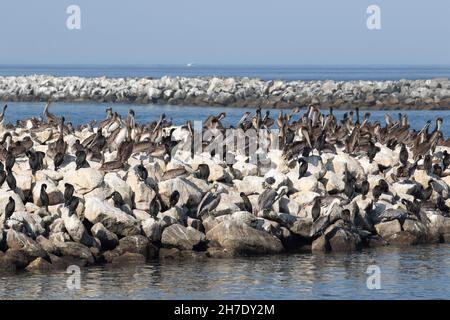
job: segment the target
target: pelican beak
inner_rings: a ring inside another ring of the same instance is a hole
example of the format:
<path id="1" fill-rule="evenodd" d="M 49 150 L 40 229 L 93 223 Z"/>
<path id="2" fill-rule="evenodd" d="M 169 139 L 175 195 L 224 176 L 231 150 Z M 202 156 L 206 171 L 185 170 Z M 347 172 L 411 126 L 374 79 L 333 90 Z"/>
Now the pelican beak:
<path id="1" fill-rule="evenodd" d="M 302 133 L 305 138 L 307 142 L 309 147 L 312 149 L 312 145 L 310 139 L 308 131 L 305 128 L 304 130 L 303 128 Z"/>
<path id="2" fill-rule="evenodd" d="M 418 134 L 419 135 L 426 131 L 429 127 L 430 126 L 430 122 L 427 122 L 424 126 L 420 131 Z"/>

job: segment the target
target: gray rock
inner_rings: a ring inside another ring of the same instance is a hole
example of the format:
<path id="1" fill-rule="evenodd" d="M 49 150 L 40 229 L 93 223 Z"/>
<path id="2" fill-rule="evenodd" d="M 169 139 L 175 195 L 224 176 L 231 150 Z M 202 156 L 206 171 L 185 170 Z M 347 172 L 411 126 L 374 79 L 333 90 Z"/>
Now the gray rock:
<path id="1" fill-rule="evenodd" d="M 171 247 L 176 247 L 182 250 L 191 250 L 205 240 L 205 235 L 201 232 L 191 227 L 185 227 L 178 224 L 174 224 L 163 230 L 162 236 L 161 243 L 166 246 Z"/>
<path id="2" fill-rule="evenodd" d="M 91 229 L 91 232 L 94 237 L 100 240 L 101 246 L 103 250 L 111 250 L 115 248 L 118 244 L 119 242 L 117 235 L 111 232 L 104 227 L 102 223 L 98 222 L 100 223 L 96 223 Z"/>
<path id="3" fill-rule="evenodd" d="M 25 235 L 14 230 L 7 230 L 7 235 L 6 240 L 8 248 L 18 250 L 22 250 L 28 254 L 28 256 L 35 258 L 40 257 L 45 257 L 46 253 L 42 248 L 36 241 Z"/>
<path id="4" fill-rule="evenodd" d="M 218 244 L 233 255 L 246 255 L 280 253 L 284 250 L 282 243 L 279 239 L 263 231 L 257 230 L 245 224 L 237 224 L 236 222 L 227 220 L 222 222 L 207 232 L 206 237 L 205 238 Z"/>
<path id="5" fill-rule="evenodd" d="M 120 236 L 127 236 L 140 234 L 140 223 L 138 220 L 122 211 L 110 205 L 106 202 L 93 197 L 90 197 L 86 200 L 85 217 L 87 219 L 93 224 L 100 222 L 110 231 Z"/>

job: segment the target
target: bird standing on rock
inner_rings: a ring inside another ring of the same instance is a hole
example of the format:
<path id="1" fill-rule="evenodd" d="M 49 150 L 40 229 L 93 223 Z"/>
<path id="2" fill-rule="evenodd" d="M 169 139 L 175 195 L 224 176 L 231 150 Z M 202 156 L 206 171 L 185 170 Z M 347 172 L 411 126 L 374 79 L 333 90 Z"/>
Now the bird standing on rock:
<path id="1" fill-rule="evenodd" d="M 305 176 L 306 173 L 308 168 L 308 163 L 302 158 L 301 157 L 298 161 L 299 165 L 299 175 L 298 179 L 300 179 Z"/>
<path id="2" fill-rule="evenodd" d="M 107 199 L 112 197 L 114 204 L 115 207 L 120 209 L 125 203 L 122 196 L 118 191 L 114 191 Z"/>
<path id="3" fill-rule="evenodd" d="M 253 213 L 253 208 L 251 203 L 248 197 L 244 192 L 240 192 L 240 196 L 243 201 L 244 205 L 245 212 L 246 211 L 250 213 Z"/>
<path id="4" fill-rule="evenodd" d="M 210 173 L 210 169 L 208 165 L 206 164 L 199 164 L 198 167 L 196 174 L 196 178 L 201 179 L 207 181 L 209 181 L 208 180 Z"/>
<path id="5" fill-rule="evenodd" d="M 16 180 L 13 174 L 9 169 L 7 172 L 6 180 L 8 185 L 9 189 L 15 192 L 17 188 Z"/>
<path id="6" fill-rule="evenodd" d="M 46 191 L 47 187 L 47 184 L 44 183 L 41 185 L 40 196 L 41 205 L 48 211 L 49 201 L 49 197 Z"/>
<path id="7" fill-rule="evenodd" d="M 399 159 L 402 165 L 406 166 L 408 163 L 408 152 L 404 143 L 402 143 L 401 146 L 400 154 L 399 155 Z"/>
<path id="8" fill-rule="evenodd" d="M 5 171 L 1 168 L 0 169 L 0 189 L 3 186 L 4 182 L 6 179 L 7 175 Z"/>
<path id="9" fill-rule="evenodd" d="M 4 221 L 6 222 L 11 216 L 14 213 L 15 209 L 15 203 L 14 199 L 10 196 L 7 204 L 5 208 L 5 217 Z"/>
<path id="10" fill-rule="evenodd" d="M 138 176 L 141 181 L 146 181 L 148 176 L 148 172 L 144 165 L 143 166 L 143 162 L 141 159 L 141 163 L 136 167 L 136 172 Z"/>
<path id="11" fill-rule="evenodd" d="M 176 189 L 175 192 L 174 190 L 170 196 L 169 202 L 169 206 L 170 208 L 174 208 L 177 204 L 180 198 L 180 194 Z"/>
<path id="12" fill-rule="evenodd" d="M 74 187 L 72 184 L 66 183 L 63 185 L 65 186 L 64 197 L 64 203 L 66 207 L 67 207 L 72 199 L 74 192 Z"/>

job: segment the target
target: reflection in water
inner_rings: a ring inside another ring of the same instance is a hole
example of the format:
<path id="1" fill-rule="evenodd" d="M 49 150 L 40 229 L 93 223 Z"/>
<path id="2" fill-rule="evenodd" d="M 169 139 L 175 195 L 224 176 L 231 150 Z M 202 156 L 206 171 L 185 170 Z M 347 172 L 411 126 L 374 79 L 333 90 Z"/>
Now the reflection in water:
<path id="1" fill-rule="evenodd" d="M 144 265 L 123 268 L 107 267 L 82 268 L 81 289 L 72 291 L 65 286 L 69 275 L 62 271 L 49 274 L 34 274 L 26 272 L 0 275 L 0 299 L 174 299 L 323 299 L 412 299 L 450 298 L 450 245 L 423 246 L 400 248 L 383 248 L 352 254 L 336 254 L 316 255 L 308 254 L 286 255 L 233 259 L 213 259 L 190 261 L 155 262 Z M 381 290 L 369 290 L 366 286 L 367 276 L 366 272 L 368 265 L 377 264 L 381 269 Z"/>

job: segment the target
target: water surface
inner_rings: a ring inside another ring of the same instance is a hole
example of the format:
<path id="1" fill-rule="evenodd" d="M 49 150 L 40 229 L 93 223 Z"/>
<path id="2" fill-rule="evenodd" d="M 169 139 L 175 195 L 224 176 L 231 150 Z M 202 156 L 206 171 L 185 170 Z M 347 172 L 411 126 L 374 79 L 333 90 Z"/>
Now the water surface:
<path id="1" fill-rule="evenodd" d="M 276 79 L 287 80 L 337 80 L 341 81 L 358 80 L 373 80 L 428 79 L 444 77 L 450 78 L 450 65 L 415 65 L 411 66 L 405 65 L 195 65 L 190 66 L 184 65 L 0 65 L 0 76 L 18 76 L 38 74 L 43 74 L 56 76 L 109 77 L 147 77 L 158 78 L 166 76 L 204 77 L 208 76 L 241 77 L 259 78 L 263 80 L 272 80 Z"/>
<path id="2" fill-rule="evenodd" d="M 81 286 L 79 290 L 69 290 L 66 283 L 69 275 L 62 271 L 49 274 L 36 274 L 25 272 L 0 275 L 0 299 L 193 299 L 396 299 L 450 299 L 450 245 L 443 244 L 401 248 L 390 247 L 370 250 L 352 254 L 335 254 L 317 255 L 307 254 L 283 255 L 233 259 L 208 259 L 204 261 L 155 262 L 144 265 L 124 268 L 104 267 L 83 268 L 81 272 Z M 381 289 L 367 289 L 367 268 L 371 265 L 377 265 L 380 269 Z"/>

